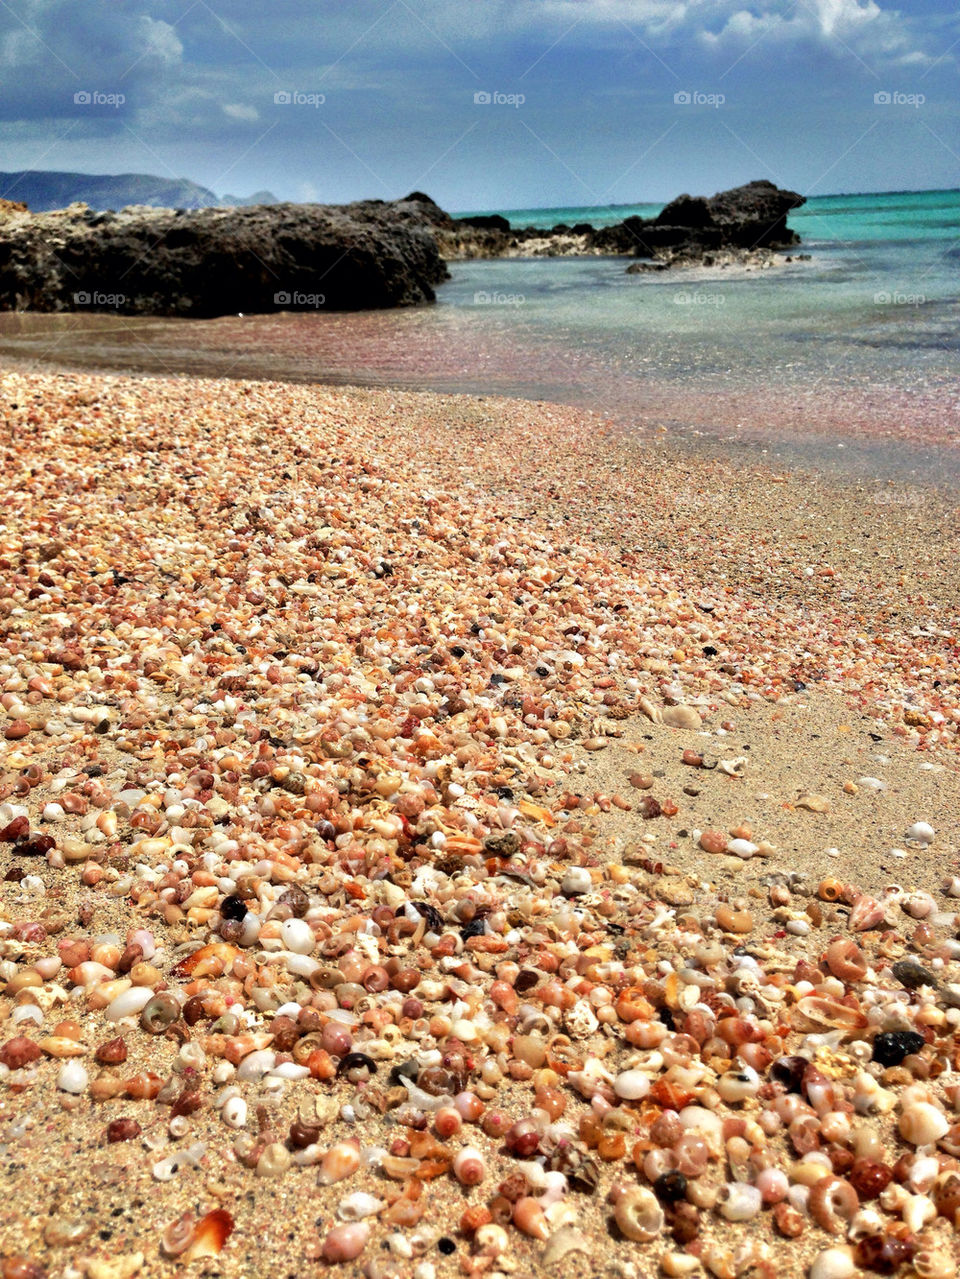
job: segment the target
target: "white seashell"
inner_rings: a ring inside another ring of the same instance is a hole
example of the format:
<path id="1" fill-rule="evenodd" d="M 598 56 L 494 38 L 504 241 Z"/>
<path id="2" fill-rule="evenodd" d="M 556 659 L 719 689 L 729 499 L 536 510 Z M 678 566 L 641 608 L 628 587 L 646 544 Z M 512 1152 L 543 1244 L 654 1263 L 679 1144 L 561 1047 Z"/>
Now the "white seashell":
<path id="1" fill-rule="evenodd" d="M 114 1023 L 126 1017 L 134 1016 L 142 1010 L 153 996 L 155 992 L 149 987 L 143 986 L 129 987 L 109 1003 L 105 1011 L 105 1019 Z"/>
<path id="2" fill-rule="evenodd" d="M 276 1053 L 268 1049 L 261 1049 L 248 1054 L 241 1062 L 237 1071 L 237 1078 L 242 1080 L 257 1081 L 273 1069 L 276 1063 Z"/>
<path id="3" fill-rule="evenodd" d="M 234 1129 L 240 1129 L 244 1127 L 247 1121 L 248 1107 L 246 1102 L 242 1097 L 233 1096 L 226 1101 L 221 1111 L 222 1119 L 227 1126 Z"/>
<path id="4" fill-rule="evenodd" d="M 744 777 L 749 761 L 747 757 L 738 757 L 733 759 L 723 759 L 719 761 L 717 766 L 720 771 L 728 775 L 736 777 Z"/>
<path id="5" fill-rule="evenodd" d="M 377 1215 L 385 1206 L 385 1202 L 368 1193 L 359 1191 L 346 1196 L 340 1203 L 336 1211 L 338 1218 L 342 1221 L 357 1221 L 367 1217 Z"/>
<path id="6" fill-rule="evenodd" d="M 284 921 L 281 927 L 281 938 L 284 947 L 295 954 L 308 955 L 312 953 L 316 945 L 316 937 L 311 927 L 306 921 L 301 919 L 292 918 Z"/>
<path id="7" fill-rule="evenodd" d="M 57 1079 L 57 1087 L 62 1091 L 76 1095 L 83 1093 L 88 1086 L 89 1078 L 87 1071 L 78 1061 L 73 1060 L 65 1063 L 60 1069 Z"/>
<path id="8" fill-rule="evenodd" d="M 834 1247 L 823 1250 L 815 1257 L 808 1272 L 809 1279 L 849 1279 L 858 1272 L 854 1261 L 852 1249 L 845 1247 Z"/>
<path id="9" fill-rule="evenodd" d="M 925 847 L 934 841 L 935 832 L 928 823 L 920 821 L 915 823 L 906 830 L 905 837 L 908 841 L 919 843 Z"/>
<path id="10" fill-rule="evenodd" d="M 590 1004 L 585 1000 L 580 1000 L 564 1014 L 564 1022 L 568 1030 L 577 1037 L 588 1036 L 598 1029 L 599 1022 Z"/>
<path id="11" fill-rule="evenodd" d="M 754 856 L 758 850 L 758 845 L 746 839 L 737 838 L 729 841 L 726 851 L 743 859 L 748 859 Z"/>

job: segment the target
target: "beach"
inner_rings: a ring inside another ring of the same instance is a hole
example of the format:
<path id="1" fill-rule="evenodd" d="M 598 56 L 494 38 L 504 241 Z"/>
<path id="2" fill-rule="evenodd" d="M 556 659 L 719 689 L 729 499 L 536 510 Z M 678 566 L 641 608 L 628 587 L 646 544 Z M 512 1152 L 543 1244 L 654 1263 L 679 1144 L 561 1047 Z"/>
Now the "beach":
<path id="1" fill-rule="evenodd" d="M 518 399 L 191 377 L 15 370 L 2 374 L 5 432 L 0 525 L 0 668 L 4 731 L 0 1030 L 4 1279 L 167 1273 L 192 1260 L 197 1273 L 411 1275 L 500 1274 L 798 1274 L 835 1243 L 836 1212 L 871 1211 L 897 1264 L 933 1257 L 923 1274 L 947 1275 L 956 1243 L 960 1012 L 957 611 L 960 520 L 952 493 L 906 479 L 877 482 L 689 452 L 576 407 Z M 812 1194 L 825 1175 L 859 1187 L 856 1208 Z"/>

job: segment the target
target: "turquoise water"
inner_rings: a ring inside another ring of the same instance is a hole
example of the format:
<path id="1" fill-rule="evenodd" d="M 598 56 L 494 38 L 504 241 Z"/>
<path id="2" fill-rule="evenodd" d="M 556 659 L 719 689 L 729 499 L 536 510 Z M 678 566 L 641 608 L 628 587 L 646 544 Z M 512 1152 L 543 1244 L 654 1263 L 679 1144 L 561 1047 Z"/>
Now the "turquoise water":
<path id="1" fill-rule="evenodd" d="M 452 280 L 440 288 L 440 305 L 472 313 L 477 330 L 510 328 L 520 343 L 565 347 L 576 362 L 591 351 L 610 375 L 651 374 L 670 381 L 695 380 L 700 387 L 756 385 L 774 380 L 780 385 L 866 385 L 916 392 L 955 385 L 960 371 L 960 308 L 957 303 L 960 255 L 960 191 L 819 197 L 794 212 L 788 222 L 800 233 L 808 259 L 750 274 L 728 271 L 627 275 L 620 259 L 509 259 L 451 264 Z M 546 210 L 569 224 L 592 213 L 587 209 Z M 546 220 L 543 211 L 521 211 L 534 222 Z"/>

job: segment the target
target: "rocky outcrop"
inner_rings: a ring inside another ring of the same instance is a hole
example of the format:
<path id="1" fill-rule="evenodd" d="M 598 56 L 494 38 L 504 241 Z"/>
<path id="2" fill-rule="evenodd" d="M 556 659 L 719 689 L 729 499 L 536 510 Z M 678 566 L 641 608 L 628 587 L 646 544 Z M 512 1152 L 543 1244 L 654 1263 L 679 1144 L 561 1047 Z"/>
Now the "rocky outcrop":
<path id="1" fill-rule="evenodd" d="M 801 194 L 781 189 L 764 179 L 705 198 L 683 194 L 668 204 L 655 219 L 632 217 L 612 226 L 595 228 L 590 225 L 514 228 L 500 216 L 451 219 L 436 224 L 442 254 L 449 259 L 557 255 L 623 255 L 660 263 L 703 262 L 716 255 L 740 260 L 751 253 L 791 247 L 799 243 L 799 237 L 785 224 L 788 213 L 805 202 Z"/>
<path id="2" fill-rule="evenodd" d="M 415 191 L 397 202 L 365 201 L 343 206 L 283 204 L 230 208 L 172 209 L 137 206 L 99 213 L 80 203 L 54 212 L 32 213 L 13 202 L 0 202 L 0 310 L 98 310 L 124 314 L 211 316 L 226 314 L 318 309 L 351 310 L 413 305 L 434 300 L 434 287 L 448 276 L 445 260 L 503 257 L 626 255 L 637 259 L 637 269 L 744 259 L 798 243 L 785 216 L 805 201 L 762 180 L 707 198 L 681 195 L 653 219 L 629 218 L 610 228 L 585 225 L 514 229 L 500 214 L 454 219 L 424 193 Z"/>
<path id="3" fill-rule="evenodd" d="M 186 315 L 204 317 L 240 312 L 258 313 L 289 309 L 360 309 L 411 305 L 434 300 L 434 286 L 448 276 L 434 233 L 419 203 L 368 201 L 345 206 L 285 204 L 250 208 L 181 210 L 130 207 L 118 213 L 95 212 L 82 204 L 46 214 L 9 212 L 0 219 L 0 309 L 54 311 L 98 309 L 124 314 Z"/>

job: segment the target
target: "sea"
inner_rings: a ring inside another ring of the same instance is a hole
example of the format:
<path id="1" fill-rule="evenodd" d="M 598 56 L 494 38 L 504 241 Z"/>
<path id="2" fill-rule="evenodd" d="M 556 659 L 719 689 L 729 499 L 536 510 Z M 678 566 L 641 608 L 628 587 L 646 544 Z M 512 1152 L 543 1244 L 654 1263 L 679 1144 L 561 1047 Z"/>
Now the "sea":
<path id="1" fill-rule="evenodd" d="M 960 480 L 960 190 L 822 196 L 812 198 L 788 217 L 803 242 L 782 265 L 748 272 L 736 267 L 627 274 L 628 259 L 612 257 L 505 259 L 453 263 L 432 307 L 338 315 L 309 307 L 269 316 L 228 316 L 213 320 L 130 318 L 102 315 L 0 315 L 0 353 L 58 365 L 380 386 L 545 400 L 586 407 L 645 441 L 790 465 L 951 484 Z M 615 223 L 630 215 L 654 216 L 662 205 L 635 205 L 469 211 L 500 212 L 516 227 Z"/>

